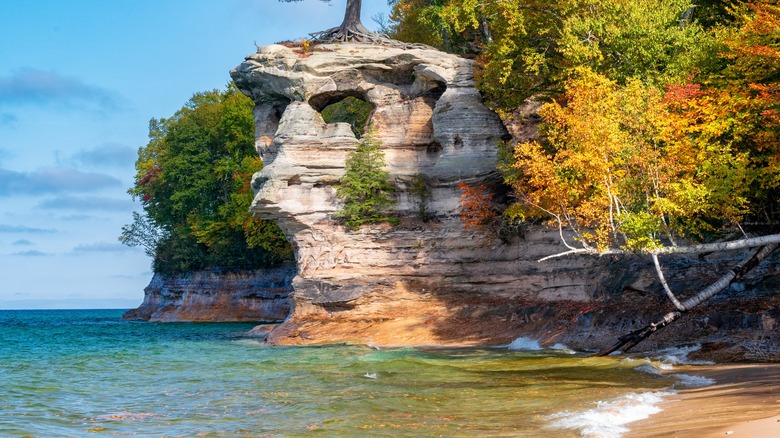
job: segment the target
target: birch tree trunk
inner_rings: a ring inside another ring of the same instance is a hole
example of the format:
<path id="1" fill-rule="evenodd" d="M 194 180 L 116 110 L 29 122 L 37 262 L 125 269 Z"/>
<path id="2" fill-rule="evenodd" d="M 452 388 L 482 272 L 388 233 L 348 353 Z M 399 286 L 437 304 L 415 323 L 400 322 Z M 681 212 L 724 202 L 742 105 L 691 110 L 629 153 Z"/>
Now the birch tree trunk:
<path id="1" fill-rule="evenodd" d="M 640 329 L 623 336 L 611 347 L 600 351 L 596 356 L 605 356 L 617 350 L 628 351 L 642 341 L 660 329 L 670 324 L 695 307 L 722 291 L 756 267 L 776 249 L 780 244 L 772 243 L 757 249 L 748 257 L 733 268 L 727 273 L 694 296 L 679 304 L 678 310 L 667 313 L 659 320 Z"/>

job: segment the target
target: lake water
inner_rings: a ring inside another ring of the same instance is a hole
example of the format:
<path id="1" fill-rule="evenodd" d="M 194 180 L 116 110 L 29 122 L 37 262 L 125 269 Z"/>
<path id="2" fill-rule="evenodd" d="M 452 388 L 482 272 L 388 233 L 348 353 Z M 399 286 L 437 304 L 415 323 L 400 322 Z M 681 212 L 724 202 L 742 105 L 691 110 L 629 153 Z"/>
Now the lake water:
<path id="1" fill-rule="evenodd" d="M 617 357 L 593 358 L 564 349 L 542 350 L 532 341 L 522 339 L 505 348 L 467 349 L 415 348 L 383 349 L 355 346 L 299 347 L 268 347 L 244 335 L 253 324 L 199 323 L 156 323 L 120 321 L 122 310 L 0 311 L 0 437 L 119 436 L 205 436 L 224 437 L 303 436 L 472 436 L 618 437 L 635 421 L 658 411 L 658 403 L 673 394 L 673 386 L 696 381 L 695 377 L 655 376 L 659 362 Z"/>

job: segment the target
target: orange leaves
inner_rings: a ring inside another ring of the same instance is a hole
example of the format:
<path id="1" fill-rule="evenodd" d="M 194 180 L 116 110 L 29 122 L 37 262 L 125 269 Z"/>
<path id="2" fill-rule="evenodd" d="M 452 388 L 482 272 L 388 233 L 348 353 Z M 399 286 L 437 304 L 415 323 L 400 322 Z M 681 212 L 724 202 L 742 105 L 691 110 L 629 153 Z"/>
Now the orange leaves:
<path id="1" fill-rule="evenodd" d="M 461 211 L 460 218 L 466 228 L 470 228 L 483 229 L 493 224 L 497 217 L 497 212 L 493 205 L 493 194 L 489 192 L 485 185 L 475 186 L 471 186 L 461 181 L 458 186 L 463 192 L 461 196 Z"/>
<path id="2" fill-rule="evenodd" d="M 702 223 L 699 219 L 704 215 L 738 211 L 740 200 L 714 196 L 711 182 L 703 180 L 711 176 L 700 164 L 718 161 L 713 157 L 724 151 L 691 141 L 692 122 L 687 118 L 689 114 L 703 112 L 699 107 L 702 91 L 698 85 L 682 85 L 671 87 L 665 92 L 636 80 L 630 80 L 623 86 L 587 69 L 580 69 L 576 77 L 568 81 L 562 103 L 547 103 L 540 112 L 545 122 L 542 130 L 547 143 L 528 142 L 515 146 L 514 167 L 520 175 L 513 187 L 526 207 L 544 213 L 560 226 L 571 227 L 581 243 L 601 249 L 617 246 L 640 250 L 656 247 L 661 239 L 691 232 Z M 734 166 L 726 156 L 724 170 Z M 718 207 L 714 199 L 727 204 Z"/>
<path id="3" fill-rule="evenodd" d="M 703 94 L 701 87 L 701 84 L 689 83 L 687 82 L 682 84 L 671 84 L 666 88 L 666 92 L 663 99 L 664 104 L 672 106 L 682 106 L 692 101 L 692 100 L 700 98 Z"/>
<path id="4" fill-rule="evenodd" d="M 745 77 L 750 82 L 760 82 L 766 80 L 768 76 L 775 76 L 775 72 L 780 69 L 780 7 L 774 1 L 757 1 L 750 4 L 741 11 L 740 18 L 741 25 L 732 36 L 724 41 L 729 49 L 724 55 L 736 62 L 730 67 L 732 71 Z"/>

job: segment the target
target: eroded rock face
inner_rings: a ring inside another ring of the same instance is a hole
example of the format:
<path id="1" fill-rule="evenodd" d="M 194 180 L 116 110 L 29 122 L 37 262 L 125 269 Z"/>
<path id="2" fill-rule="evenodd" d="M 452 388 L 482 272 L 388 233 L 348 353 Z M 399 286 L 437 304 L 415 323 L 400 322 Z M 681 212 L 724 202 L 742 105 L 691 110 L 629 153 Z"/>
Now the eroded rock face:
<path id="1" fill-rule="evenodd" d="M 601 348 L 615 341 L 617 336 L 668 309 L 649 262 L 641 258 L 573 257 L 538 263 L 538 258 L 564 251 L 557 232 L 535 225 L 507 242 L 491 234 L 464 228 L 459 218 L 461 193 L 458 182 L 495 187 L 500 179 L 496 169 L 497 143 L 509 135 L 497 116 L 483 106 L 472 76 L 472 61 L 433 50 L 408 50 L 359 44 L 317 45 L 312 53 L 303 55 L 278 45 L 263 47 L 230 73 L 239 88 L 256 102 L 257 151 L 265 160 L 265 168 L 254 176 L 255 199 L 251 210 L 259 216 L 276 221 L 294 246 L 299 272 L 294 280 L 293 311 L 287 321 L 269 335 L 269 342 L 280 344 L 320 343 L 348 341 L 381 345 L 466 345 L 507 343 L 519 336 L 530 335 L 551 342 L 564 340 L 576 348 Z M 358 142 L 346 123 L 325 124 L 319 110 L 347 96 L 358 97 L 374 105 L 371 121 L 382 148 L 398 198 L 395 214 L 402 218 L 401 226 L 374 225 L 351 232 L 334 222 L 333 215 L 341 206 L 334 187 L 343 174 L 346 157 Z M 690 258 L 670 264 L 669 278 L 687 268 L 702 273 L 695 285 L 678 281 L 689 289 L 718 275 L 707 261 Z M 420 201 L 411 190 L 412 178 L 422 174 L 432 195 L 425 205 L 435 219 L 424 223 L 415 216 Z M 741 254 L 715 258 L 716 265 L 725 266 Z M 760 318 L 778 322 L 771 312 Z M 706 338 L 703 332 L 692 342 Z"/>
<path id="2" fill-rule="evenodd" d="M 294 266 L 285 266 L 280 268 L 258 271 L 225 273 L 210 271 L 202 271 L 180 276 L 164 276 L 156 273 L 150 283 L 146 288 L 144 300 L 139 308 L 128 311 L 123 315 L 123 319 L 170 322 L 189 321 L 224 322 L 258 321 L 275 322 L 284 320 L 290 312 L 290 301 L 288 296 L 291 291 L 291 281 L 296 271 Z"/>

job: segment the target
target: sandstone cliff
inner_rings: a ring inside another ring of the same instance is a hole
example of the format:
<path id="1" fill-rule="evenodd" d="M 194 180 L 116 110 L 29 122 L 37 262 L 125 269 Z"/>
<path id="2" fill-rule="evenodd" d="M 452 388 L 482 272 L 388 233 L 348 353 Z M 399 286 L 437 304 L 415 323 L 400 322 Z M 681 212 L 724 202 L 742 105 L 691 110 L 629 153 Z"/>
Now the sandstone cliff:
<path id="1" fill-rule="evenodd" d="M 277 222 L 293 245 L 298 266 L 289 318 L 269 335 L 269 342 L 277 344 L 356 342 L 380 345 L 471 345 L 504 344 L 519 336 L 530 336 L 583 349 L 601 348 L 669 308 L 647 260 L 636 257 L 613 258 L 573 257 L 538 263 L 540 257 L 562 251 L 556 231 L 530 225 L 508 242 L 491 234 L 465 229 L 459 219 L 460 181 L 497 187 L 500 179 L 496 170 L 497 142 L 509 136 L 499 117 L 483 106 L 472 76 L 472 61 L 432 50 L 410 50 L 359 44 L 319 45 L 309 54 L 278 45 L 261 48 L 230 73 L 239 88 L 256 102 L 255 115 L 258 152 L 266 165 L 252 180 L 257 194 L 251 210 L 257 215 Z M 641 345 L 645 348 L 700 342 L 736 358 L 780 359 L 780 312 L 776 295 L 778 273 L 776 260 L 732 290 L 726 300 Z M 373 104 L 371 121 L 384 151 L 398 200 L 395 213 L 403 219 L 400 226 L 366 226 L 352 233 L 333 221 L 333 214 L 341 207 L 333 189 L 344 172 L 345 158 L 358 141 L 345 123 L 325 123 L 319 111 L 349 95 Z M 690 258 L 666 261 L 674 287 L 688 292 L 719 276 L 719 271 L 742 254 L 719 254 L 700 259 Z M 431 194 L 426 206 L 435 218 L 425 223 L 414 217 L 419 201 L 412 193 L 411 180 L 422 174 Z M 515 136 L 529 133 L 512 129 Z"/>
<path id="2" fill-rule="evenodd" d="M 224 273 L 211 271 L 201 271 L 179 276 L 166 276 L 155 274 L 149 285 L 145 289 L 144 301 L 139 308 L 128 311 L 123 315 L 123 319 L 159 321 L 197 321 L 220 322 L 260 321 L 275 322 L 284 320 L 290 312 L 289 292 L 292 278 L 295 274 L 295 266 L 285 266 L 280 268 L 257 271 Z"/>

